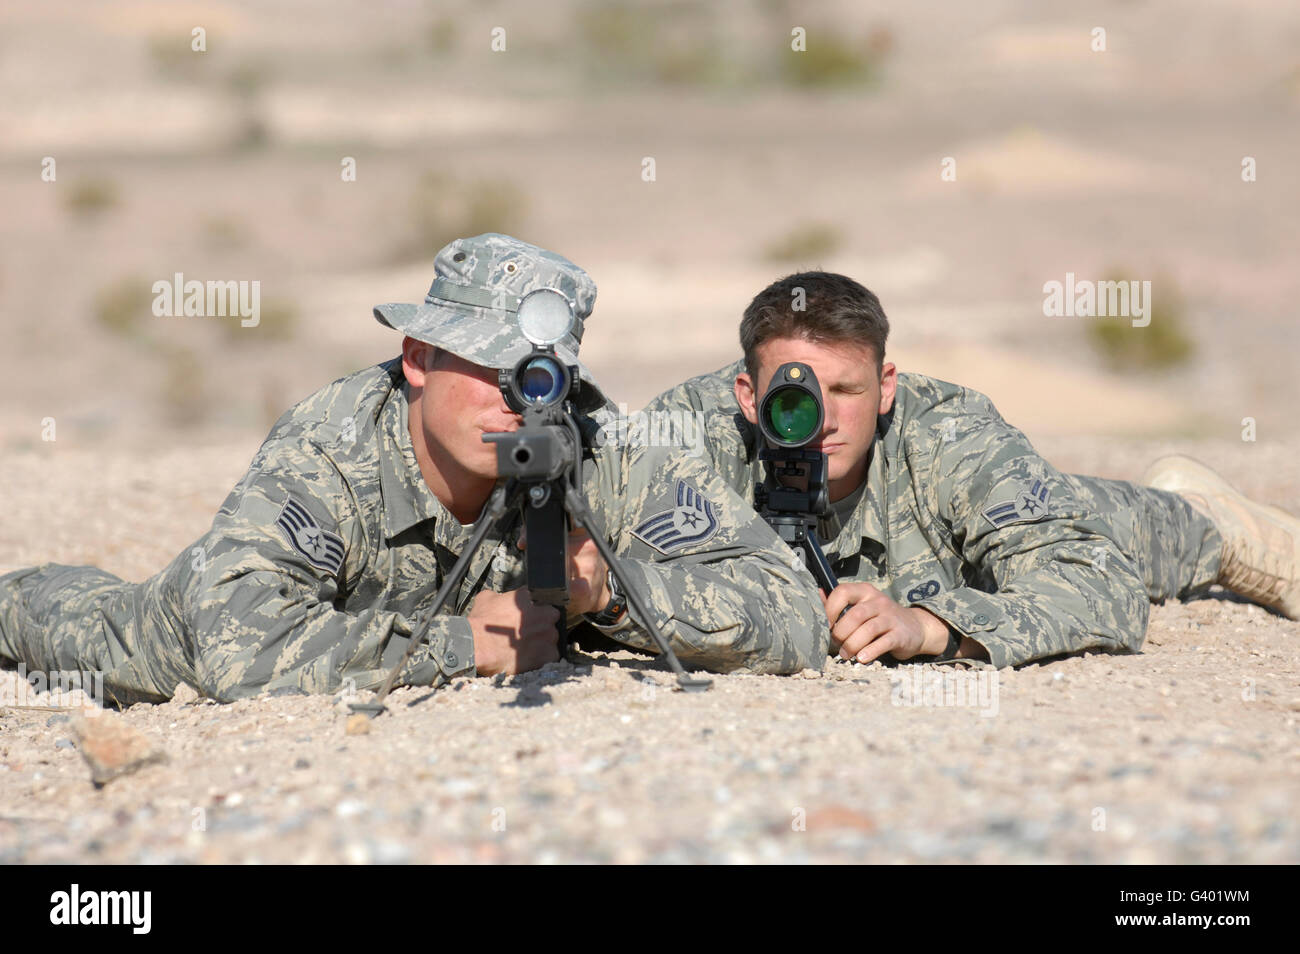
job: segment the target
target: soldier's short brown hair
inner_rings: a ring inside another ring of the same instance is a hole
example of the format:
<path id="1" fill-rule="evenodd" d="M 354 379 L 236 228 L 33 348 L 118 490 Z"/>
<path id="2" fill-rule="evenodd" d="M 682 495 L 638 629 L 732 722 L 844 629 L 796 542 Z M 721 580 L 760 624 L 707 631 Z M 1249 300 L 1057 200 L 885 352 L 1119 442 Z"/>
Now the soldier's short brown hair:
<path id="1" fill-rule="evenodd" d="M 757 349 L 766 341 L 777 338 L 801 338 L 815 342 L 845 342 L 871 346 L 876 357 L 878 372 L 882 371 L 889 324 L 876 295 L 859 283 L 843 275 L 821 271 L 810 271 L 790 275 L 771 284 L 756 296 L 745 310 L 740 327 L 740 341 L 747 370 L 752 379 L 757 373 Z"/>

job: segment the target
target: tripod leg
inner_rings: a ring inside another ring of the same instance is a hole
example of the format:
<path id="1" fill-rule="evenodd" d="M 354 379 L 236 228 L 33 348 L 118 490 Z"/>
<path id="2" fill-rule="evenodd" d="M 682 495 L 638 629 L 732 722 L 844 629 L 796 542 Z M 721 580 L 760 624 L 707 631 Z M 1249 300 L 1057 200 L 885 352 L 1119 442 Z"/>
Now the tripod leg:
<path id="1" fill-rule="evenodd" d="M 451 595 L 459 586 L 474 556 L 481 546 L 488 533 L 510 507 L 516 503 L 523 487 L 513 479 L 496 488 L 475 524 L 470 540 L 440 588 L 428 613 L 430 619 L 439 614 Z M 382 703 L 392 689 L 397 677 L 423 640 L 423 633 L 413 635 L 401 660 L 389 673 L 379 692 L 377 703 Z"/>
<path id="2" fill-rule="evenodd" d="M 654 641 L 676 674 L 679 686 L 686 691 L 699 691 L 709 688 L 712 683 L 711 679 L 692 677 L 687 674 L 668 643 L 637 589 L 627 577 L 611 546 L 607 542 L 591 511 L 579 492 L 570 485 L 566 485 L 565 504 L 576 522 L 588 532 L 598 551 L 624 590 L 630 604 L 649 631 Z"/>
<path id="3" fill-rule="evenodd" d="M 832 591 L 838 585 L 838 581 L 813 529 L 809 528 L 803 537 L 802 546 L 806 556 L 806 564 L 828 597 Z"/>

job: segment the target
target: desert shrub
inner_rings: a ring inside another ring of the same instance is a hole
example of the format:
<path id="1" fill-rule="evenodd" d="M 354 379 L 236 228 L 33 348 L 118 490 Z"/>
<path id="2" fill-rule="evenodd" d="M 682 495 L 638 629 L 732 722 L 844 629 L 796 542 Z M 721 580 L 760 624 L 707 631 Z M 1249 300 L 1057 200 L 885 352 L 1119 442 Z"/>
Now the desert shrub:
<path id="1" fill-rule="evenodd" d="M 100 289 L 94 300 L 93 311 L 96 322 L 113 335 L 126 338 L 140 337 L 152 315 L 153 292 L 151 283 L 143 278 L 133 276 L 120 279 Z"/>
<path id="2" fill-rule="evenodd" d="M 64 208 L 77 217 L 88 217 L 98 215 L 118 205 L 120 200 L 117 186 L 110 180 L 102 178 L 80 180 L 69 185 L 63 193 Z"/>
<path id="3" fill-rule="evenodd" d="M 795 228 L 784 235 L 768 243 L 763 250 L 763 259 L 776 263 L 796 263 L 811 264 L 836 252 L 843 245 L 843 235 L 837 227 L 824 223 L 809 223 Z"/>
<path id="4" fill-rule="evenodd" d="M 1176 283 L 1167 276 L 1152 281 L 1149 309 L 1149 323 L 1143 326 L 1134 326 L 1131 319 L 1120 317 L 1099 317 L 1087 319 L 1086 336 L 1105 362 L 1114 369 L 1133 370 L 1158 370 L 1175 367 L 1186 363 L 1195 352 L 1194 342 L 1186 330 L 1185 303 Z M 1113 270 L 1104 281 L 1131 281 L 1133 276 L 1122 270 Z"/>

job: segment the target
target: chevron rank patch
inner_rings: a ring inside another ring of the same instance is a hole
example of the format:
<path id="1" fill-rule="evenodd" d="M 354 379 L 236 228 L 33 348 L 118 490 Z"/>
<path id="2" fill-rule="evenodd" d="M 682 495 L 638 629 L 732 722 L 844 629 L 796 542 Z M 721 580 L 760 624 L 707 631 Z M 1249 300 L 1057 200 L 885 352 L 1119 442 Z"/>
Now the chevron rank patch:
<path id="1" fill-rule="evenodd" d="M 344 546 L 342 538 L 336 534 L 323 529 L 300 502 L 291 495 L 287 498 L 276 523 L 285 533 L 292 547 L 306 558 L 311 564 L 332 574 L 337 573 L 343 564 Z"/>
<path id="2" fill-rule="evenodd" d="M 982 511 L 984 517 L 996 527 L 1018 522 L 1027 522 L 1037 520 L 1049 513 L 1048 505 L 1050 490 L 1042 480 L 1034 480 L 1032 484 L 1025 487 L 1014 499 L 997 504 Z"/>
<path id="3" fill-rule="evenodd" d="M 671 510 L 652 516 L 635 528 L 632 533 L 661 553 L 667 555 L 690 546 L 705 542 L 714 536 L 719 528 L 716 506 L 684 481 L 678 480 L 676 487 L 676 506 Z"/>

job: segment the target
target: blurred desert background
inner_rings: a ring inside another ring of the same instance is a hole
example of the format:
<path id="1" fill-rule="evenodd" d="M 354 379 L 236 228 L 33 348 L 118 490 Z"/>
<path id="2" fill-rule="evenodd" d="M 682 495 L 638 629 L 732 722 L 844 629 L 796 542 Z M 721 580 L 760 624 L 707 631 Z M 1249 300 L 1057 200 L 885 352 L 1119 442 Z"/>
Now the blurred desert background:
<path id="1" fill-rule="evenodd" d="M 889 356 L 901 366 L 983 389 L 1031 437 L 1203 438 L 1242 442 L 1243 418 L 1255 420 L 1255 446 L 1295 440 L 1300 399 L 1300 228 L 1300 8 L 1289 2 L 992 2 L 988 3 L 582 2 L 527 3 L 81 2 L 7 3 L 0 12 L 0 450 L 239 446 L 234 476 L 279 413 L 327 381 L 398 353 L 398 340 L 370 317 L 375 302 L 422 300 L 437 248 L 457 235 L 501 230 L 561 252 L 589 270 L 601 289 L 583 353 L 613 397 L 635 409 L 664 387 L 732 359 L 742 307 L 767 282 L 805 266 L 842 270 L 877 291 L 894 326 Z M 1066 276 L 1152 280 L 1154 320 L 1141 329 L 1122 319 L 1044 317 L 1043 284 Z M 186 279 L 261 282 L 262 323 L 250 329 L 229 318 L 154 318 L 150 285 L 180 272 Z M 793 28 L 804 28 L 806 51 L 791 50 Z M 1242 181 L 1243 158 L 1255 160 L 1255 181 Z M 944 158 L 955 159 L 955 181 L 941 178 Z M 344 158 L 355 159 L 355 182 L 342 178 Z M 44 158 L 55 159 L 55 181 L 42 179 Z"/>

